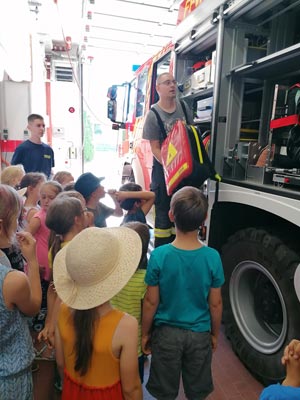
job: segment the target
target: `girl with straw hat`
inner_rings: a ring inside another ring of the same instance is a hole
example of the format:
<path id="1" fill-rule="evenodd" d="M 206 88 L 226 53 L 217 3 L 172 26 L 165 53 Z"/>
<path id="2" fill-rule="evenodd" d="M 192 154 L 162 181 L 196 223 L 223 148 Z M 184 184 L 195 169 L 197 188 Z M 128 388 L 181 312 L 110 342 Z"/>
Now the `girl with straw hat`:
<path id="1" fill-rule="evenodd" d="M 81 399 L 106 400 L 142 400 L 142 392 L 138 369 L 137 355 L 138 327 L 137 320 L 131 316 L 113 308 L 110 304 L 110 299 L 122 289 L 136 270 L 140 260 L 142 251 L 142 245 L 139 235 L 133 230 L 127 227 L 109 228 L 101 228 L 91 227 L 82 231 L 55 256 L 53 270 L 54 282 L 58 295 L 62 301 L 55 336 L 56 358 L 58 367 L 63 380 L 62 400 L 77 400 Z"/>

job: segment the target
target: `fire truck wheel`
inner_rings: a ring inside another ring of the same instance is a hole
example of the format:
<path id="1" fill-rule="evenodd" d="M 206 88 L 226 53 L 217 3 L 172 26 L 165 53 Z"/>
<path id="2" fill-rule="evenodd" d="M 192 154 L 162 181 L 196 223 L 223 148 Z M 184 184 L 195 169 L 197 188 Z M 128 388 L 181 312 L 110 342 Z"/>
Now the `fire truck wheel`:
<path id="1" fill-rule="evenodd" d="M 224 311 L 223 315 L 226 335 L 230 339 L 233 349 L 248 368 L 260 381 L 266 384 L 280 381 L 285 375 L 285 370 L 281 363 L 281 358 L 285 345 L 293 338 L 299 337 L 300 331 L 300 308 L 295 291 L 293 282 L 294 272 L 300 261 L 300 256 L 288 247 L 277 237 L 270 234 L 264 230 L 249 228 L 235 233 L 222 248 L 222 256 L 226 281 L 223 288 Z"/>

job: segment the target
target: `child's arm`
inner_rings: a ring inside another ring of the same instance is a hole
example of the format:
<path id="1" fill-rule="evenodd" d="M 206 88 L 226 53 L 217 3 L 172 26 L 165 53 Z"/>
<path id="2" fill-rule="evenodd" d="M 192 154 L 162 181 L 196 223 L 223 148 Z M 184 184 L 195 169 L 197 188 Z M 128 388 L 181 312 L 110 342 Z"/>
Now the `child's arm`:
<path id="1" fill-rule="evenodd" d="M 31 208 L 28 212 L 26 216 L 26 220 L 28 224 L 29 223 L 34 215 L 37 213 L 37 209 L 35 208 Z"/>
<path id="2" fill-rule="evenodd" d="M 55 347 L 56 361 L 59 374 L 63 382 L 64 372 L 64 366 L 65 362 L 64 358 L 63 347 L 61 337 L 59 331 L 58 326 L 56 326 L 55 333 Z"/>
<path id="3" fill-rule="evenodd" d="M 287 361 L 288 361 L 290 356 L 292 356 L 296 359 L 300 359 L 300 341 L 296 339 L 293 339 L 285 348 L 283 357 L 282 358 L 282 364 L 285 365 Z"/>
<path id="4" fill-rule="evenodd" d="M 123 211 L 118 200 L 117 195 L 117 191 L 115 190 L 108 190 L 108 192 L 107 192 L 111 197 L 113 201 L 115 206 L 114 213 L 112 215 L 116 217 L 122 217 L 123 215 Z"/>
<path id="5" fill-rule="evenodd" d="M 127 199 L 133 199 L 144 200 L 144 201 L 141 206 L 142 212 L 143 210 L 144 215 L 147 215 L 154 203 L 155 199 L 155 193 L 150 191 L 120 191 L 116 193 L 116 196 L 119 202 L 121 202 Z"/>
<path id="6" fill-rule="evenodd" d="M 17 233 L 18 242 L 22 253 L 28 264 L 28 277 L 22 272 L 16 270 L 6 276 L 3 286 L 3 292 L 6 302 L 11 306 L 16 306 L 20 311 L 29 316 L 33 316 L 37 314 L 41 306 L 42 294 L 40 281 L 39 266 L 36 257 L 36 243 L 33 237 L 27 232 Z"/>
<path id="7" fill-rule="evenodd" d="M 53 281 L 49 285 L 47 292 L 47 318 L 46 316 L 45 326 L 38 336 L 38 340 L 46 342 L 49 348 L 53 348 L 54 346 L 55 327 L 57 316 L 59 309 L 59 305 L 57 308 L 56 304 L 58 297 L 54 287 Z M 60 301 L 59 304 L 60 306 Z"/>
<path id="8" fill-rule="evenodd" d="M 286 377 L 282 383 L 283 386 L 300 387 L 300 360 L 294 358 L 293 353 L 290 353 L 289 356 L 288 360 L 286 362 Z"/>
<path id="9" fill-rule="evenodd" d="M 33 235 L 37 232 L 41 225 L 41 222 L 39 218 L 34 218 L 32 217 L 28 225 L 26 230 L 29 232 Z"/>
<path id="10" fill-rule="evenodd" d="M 151 330 L 155 313 L 159 304 L 159 285 L 155 286 L 148 286 L 146 294 L 143 303 L 142 327 L 142 349 L 145 354 L 150 354 L 151 350 L 149 346 L 151 335 Z"/>
<path id="11" fill-rule="evenodd" d="M 217 346 L 217 342 L 219 334 L 221 322 L 222 314 L 222 305 L 221 288 L 211 288 L 209 294 L 209 306 L 211 318 L 211 327 L 212 347 L 213 351 L 215 351 Z"/>
<path id="12" fill-rule="evenodd" d="M 123 395 L 125 400 L 140 400 L 143 398 L 141 384 L 138 371 L 138 355 L 137 351 L 138 345 L 138 325 L 137 321 L 133 316 L 125 315 L 121 320 L 118 327 L 122 333 L 122 348 L 120 356 L 120 375 Z"/>

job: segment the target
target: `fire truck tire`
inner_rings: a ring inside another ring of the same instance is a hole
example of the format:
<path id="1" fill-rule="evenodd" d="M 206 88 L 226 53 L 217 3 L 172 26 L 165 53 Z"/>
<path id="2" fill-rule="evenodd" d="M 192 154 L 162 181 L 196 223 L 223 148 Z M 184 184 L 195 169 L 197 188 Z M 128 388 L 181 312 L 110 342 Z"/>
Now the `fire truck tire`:
<path id="1" fill-rule="evenodd" d="M 293 280 L 295 270 L 300 262 L 300 256 L 287 246 L 277 237 L 262 229 L 248 228 L 237 232 L 230 237 L 222 249 L 222 257 L 226 281 L 222 290 L 223 298 L 223 321 L 225 325 L 225 331 L 232 344 L 232 348 L 246 366 L 259 380 L 265 384 L 277 382 L 283 379 L 285 375 L 285 369 L 281 363 L 281 359 L 285 345 L 293 338 L 300 338 L 300 308 L 295 291 Z"/>

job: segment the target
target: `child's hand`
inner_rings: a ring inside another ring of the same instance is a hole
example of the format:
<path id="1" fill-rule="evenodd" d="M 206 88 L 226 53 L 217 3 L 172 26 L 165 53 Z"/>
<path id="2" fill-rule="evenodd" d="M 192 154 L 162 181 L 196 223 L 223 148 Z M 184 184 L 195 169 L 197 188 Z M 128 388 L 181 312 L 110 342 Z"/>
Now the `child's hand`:
<path id="1" fill-rule="evenodd" d="M 293 357 L 296 359 L 300 359 L 300 341 L 295 339 L 293 339 L 285 348 L 283 356 L 281 360 L 281 361 L 284 366 L 289 359 L 289 357 Z"/>
<path id="2" fill-rule="evenodd" d="M 51 324 L 47 324 L 46 322 L 45 326 L 41 332 L 39 333 L 38 338 L 39 342 L 44 341 L 50 349 L 54 348 L 55 340 L 55 329 Z"/>
<path id="3" fill-rule="evenodd" d="M 218 338 L 214 335 L 211 334 L 211 339 L 212 349 L 213 353 L 217 348 L 217 344 Z"/>
<path id="4" fill-rule="evenodd" d="M 17 232 L 16 235 L 23 257 L 24 256 L 28 263 L 30 263 L 30 261 L 36 261 L 36 241 L 32 235 L 28 232 Z"/>
<path id="5" fill-rule="evenodd" d="M 109 189 L 107 190 L 107 194 L 108 194 L 112 197 L 116 197 L 118 192 L 117 191 L 116 189 Z"/>
<path id="6" fill-rule="evenodd" d="M 151 335 L 143 335 L 142 338 L 141 342 L 142 350 L 145 355 L 147 355 L 151 354 L 151 343 L 150 345 L 151 339 Z"/>

